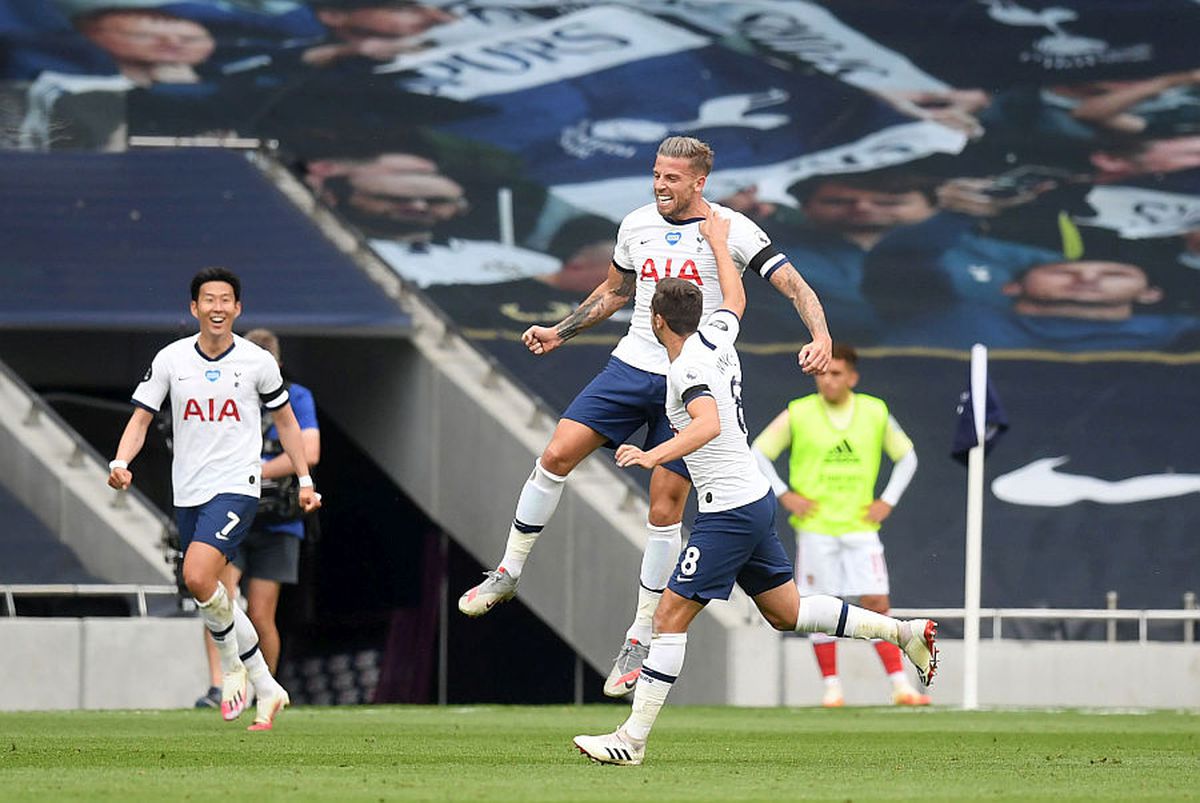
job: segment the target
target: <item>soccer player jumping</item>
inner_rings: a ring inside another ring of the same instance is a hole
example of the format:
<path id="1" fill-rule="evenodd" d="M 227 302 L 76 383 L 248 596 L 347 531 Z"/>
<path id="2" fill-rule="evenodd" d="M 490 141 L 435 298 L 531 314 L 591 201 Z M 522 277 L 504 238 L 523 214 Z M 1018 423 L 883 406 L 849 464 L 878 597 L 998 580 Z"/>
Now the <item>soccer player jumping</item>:
<path id="1" fill-rule="evenodd" d="M 322 505 L 305 461 L 303 440 L 278 365 L 269 352 L 233 333 L 232 326 L 242 309 L 239 278 L 224 268 L 206 268 L 192 278 L 190 311 L 199 323 L 199 333 L 171 343 L 158 352 L 133 394 L 134 408 L 110 465 L 109 486 L 122 491 L 133 483 L 129 465 L 142 449 L 147 429 L 166 397 L 170 397 L 174 448 L 172 464 L 173 499 L 184 557 L 182 575 L 218 648 L 223 672 L 221 711 L 224 720 L 235 720 L 247 706 L 249 680 L 257 695 L 256 719 L 248 730 L 272 730 L 275 715 L 290 703 L 287 692 L 272 677 L 258 645 L 258 636 L 249 618 L 233 601 L 218 577 L 251 525 L 260 497 L 262 437 L 260 403 L 270 409 L 279 439 L 299 478 L 299 502 L 306 513 Z"/>
<path id="2" fill-rule="evenodd" d="M 730 222 L 711 210 L 701 228 L 716 254 L 724 303 L 701 327 L 703 300 L 697 288 L 679 280 L 660 281 L 652 300 L 652 329 L 670 357 L 665 411 L 678 434 L 646 452 L 628 443 L 617 448 L 616 461 L 621 467 L 640 466 L 651 470 L 669 460 L 684 459 L 697 489 L 698 512 L 688 540 L 654 616 L 654 635 L 635 688 L 631 715 L 615 732 L 599 736 L 577 735 L 573 743 L 585 755 L 602 764 L 641 765 L 649 732 L 683 666 L 689 625 L 711 599 L 728 599 L 735 581 L 752 598 L 766 620 L 777 630 L 883 640 L 898 645 L 915 665 L 921 681 L 928 686 L 937 668 L 936 623 L 926 619 L 903 621 L 854 606 L 832 596 L 818 595 L 801 598 L 792 578 L 792 566 L 773 527 L 776 501 L 768 481 L 759 470 L 747 443 L 742 404 L 742 377 L 739 357 L 734 347 L 746 301 L 740 278 L 724 244 Z"/>
<path id="3" fill-rule="evenodd" d="M 607 318 L 635 297 L 635 305 L 628 333 L 620 340 L 606 366 L 570 404 L 521 491 L 502 560 L 483 582 L 461 595 L 458 608 L 468 616 L 483 616 L 497 604 L 512 598 L 533 545 L 557 507 L 567 475 L 586 457 L 601 446 L 621 444 L 645 423 L 649 450 L 672 436 L 663 407 L 669 358 L 653 332 L 650 309 L 656 286 L 668 277 L 684 280 L 698 289 L 705 316 L 723 305 L 714 254 L 699 226 L 715 208 L 730 221 L 726 250 L 737 270 L 754 270 L 791 301 L 813 338 L 797 355 L 805 373 L 820 373 L 828 367 L 832 344 L 821 305 L 813 291 L 757 225 L 741 214 L 709 202 L 701 195 L 714 161 L 711 147 L 696 138 L 673 136 L 660 143 L 653 169 L 654 202 L 634 210 L 621 222 L 608 278 L 572 313 L 554 327 L 531 326 L 522 337 L 532 354 L 546 355 L 583 330 Z M 681 520 L 690 485 L 687 469 L 677 458 L 657 465 L 651 475 L 647 543 L 642 562 L 636 614 L 603 689 L 609 696 L 623 696 L 633 689 L 650 641 L 654 612 L 681 549 Z"/>

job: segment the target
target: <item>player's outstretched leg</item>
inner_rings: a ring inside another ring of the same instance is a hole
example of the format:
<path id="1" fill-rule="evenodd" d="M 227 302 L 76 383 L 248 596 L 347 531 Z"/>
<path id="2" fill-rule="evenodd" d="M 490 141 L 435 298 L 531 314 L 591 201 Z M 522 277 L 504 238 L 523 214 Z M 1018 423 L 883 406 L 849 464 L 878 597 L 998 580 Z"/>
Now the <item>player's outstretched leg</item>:
<path id="1" fill-rule="evenodd" d="M 612 733 L 603 735 L 581 735 L 574 737 L 573 742 L 582 754 L 598 763 L 629 766 L 641 765 L 644 759 L 645 743 L 636 743 L 630 740 L 621 728 Z"/>
<path id="2" fill-rule="evenodd" d="M 525 562 L 543 528 L 556 508 L 567 477 L 549 473 L 539 460 L 523 487 L 507 540 L 505 554 L 497 570 L 485 572 L 486 580 L 462 594 L 458 602 L 459 610 L 467 616 L 478 617 L 488 613 L 494 606 L 513 598 Z"/>
<path id="3" fill-rule="evenodd" d="M 793 616 L 786 613 L 791 607 L 791 591 L 784 586 L 754 597 L 764 614 L 776 629 L 786 629 L 794 625 L 795 631 L 805 633 L 821 632 L 838 637 L 866 639 L 882 639 L 900 647 L 914 665 L 921 683 L 926 686 L 930 685 L 937 670 L 938 652 L 936 645 L 937 623 L 927 619 L 904 621 L 851 605 L 840 599 L 826 595 L 814 595 L 801 598 Z"/>

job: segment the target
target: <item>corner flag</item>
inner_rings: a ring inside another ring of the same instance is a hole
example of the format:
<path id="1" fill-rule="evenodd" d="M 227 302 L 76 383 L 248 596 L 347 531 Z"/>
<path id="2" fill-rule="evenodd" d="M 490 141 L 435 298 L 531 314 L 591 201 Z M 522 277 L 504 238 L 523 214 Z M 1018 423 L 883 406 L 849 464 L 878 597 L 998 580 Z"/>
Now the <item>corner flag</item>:
<path id="1" fill-rule="evenodd" d="M 970 449 L 978 445 L 978 439 L 974 411 L 974 392 L 970 389 L 961 393 L 956 411 L 957 419 L 951 455 L 956 460 L 966 466 Z M 984 416 L 983 437 L 985 454 L 989 453 L 997 440 L 1009 427 L 1007 416 L 989 378 L 984 380 Z"/>

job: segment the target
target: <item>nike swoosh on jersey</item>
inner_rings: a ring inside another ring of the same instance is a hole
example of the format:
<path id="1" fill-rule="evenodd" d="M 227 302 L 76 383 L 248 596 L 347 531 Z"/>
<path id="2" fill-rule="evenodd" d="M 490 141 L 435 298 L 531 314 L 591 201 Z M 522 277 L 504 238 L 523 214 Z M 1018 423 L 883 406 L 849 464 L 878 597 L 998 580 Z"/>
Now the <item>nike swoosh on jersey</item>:
<path id="1" fill-rule="evenodd" d="M 1069 461 L 1069 455 L 1036 460 L 1025 466 L 996 478 L 991 485 L 992 492 L 998 498 L 1009 503 L 1033 506 L 1060 507 L 1083 501 L 1090 501 L 1106 504 L 1128 504 L 1200 492 L 1200 474 L 1158 474 L 1137 476 L 1115 481 L 1055 471 L 1057 467 Z"/>

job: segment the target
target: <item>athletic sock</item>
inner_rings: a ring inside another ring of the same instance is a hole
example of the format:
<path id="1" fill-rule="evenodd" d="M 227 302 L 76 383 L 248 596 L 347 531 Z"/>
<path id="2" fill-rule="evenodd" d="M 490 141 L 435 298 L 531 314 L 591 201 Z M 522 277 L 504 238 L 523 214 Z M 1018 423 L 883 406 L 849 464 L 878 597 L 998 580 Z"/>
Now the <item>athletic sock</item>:
<path id="1" fill-rule="evenodd" d="M 540 533 L 553 514 L 560 500 L 566 477 L 552 474 L 544 469 L 539 460 L 522 489 L 508 537 L 505 554 L 498 566 L 514 578 L 519 578 L 529 554 Z"/>
<path id="2" fill-rule="evenodd" d="M 820 632 L 839 637 L 866 639 L 883 639 L 893 644 L 899 644 L 899 621 L 891 617 L 851 605 L 835 597 L 824 595 L 814 595 L 801 598 L 797 617 L 796 632 L 814 633 Z"/>
<path id="3" fill-rule="evenodd" d="M 239 642 L 235 627 L 235 610 L 239 610 L 229 597 L 225 587 L 218 581 L 216 590 L 210 599 L 203 602 L 196 600 L 200 616 L 211 634 L 219 655 L 223 674 L 236 670 L 241 662 L 239 658 Z"/>
<path id="4" fill-rule="evenodd" d="M 677 562 L 681 546 L 681 523 L 659 526 L 647 523 L 647 544 L 642 558 L 637 610 L 634 621 L 627 631 L 626 638 L 636 640 L 643 644 L 649 644 L 652 634 L 653 618 L 662 593 L 669 581 L 672 572 Z"/>
<path id="5" fill-rule="evenodd" d="M 687 633 L 682 633 L 657 634 L 651 639 L 650 652 L 644 663 L 636 685 L 631 714 L 621 728 L 632 741 L 644 744 L 669 693 L 683 666 L 686 649 Z"/>
<path id="6" fill-rule="evenodd" d="M 896 683 L 898 678 L 908 683 L 904 671 L 900 649 L 895 645 L 885 641 L 876 641 L 873 645 L 879 657 L 888 676 Z"/>
<path id="7" fill-rule="evenodd" d="M 244 648 L 239 656 L 246 667 L 250 680 L 258 692 L 268 690 L 277 684 L 271 675 L 267 664 L 259 646 L 259 641 L 257 632 L 247 614 L 235 605 L 234 610 L 234 625 L 239 645 L 251 645 Z"/>
<path id="8" fill-rule="evenodd" d="M 827 680 L 832 679 L 837 680 L 837 652 L 836 641 L 825 637 L 819 640 L 815 636 L 824 634 L 814 634 L 812 641 L 813 650 L 821 674 Z"/>

